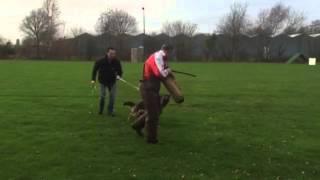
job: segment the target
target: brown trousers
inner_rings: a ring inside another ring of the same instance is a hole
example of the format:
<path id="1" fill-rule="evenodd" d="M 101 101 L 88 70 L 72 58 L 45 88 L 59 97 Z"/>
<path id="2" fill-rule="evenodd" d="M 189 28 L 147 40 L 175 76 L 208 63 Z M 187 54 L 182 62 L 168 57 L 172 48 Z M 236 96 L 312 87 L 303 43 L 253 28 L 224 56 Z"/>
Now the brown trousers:
<path id="1" fill-rule="evenodd" d="M 145 108 L 147 111 L 147 116 L 145 124 L 145 128 L 147 136 L 147 141 L 150 142 L 154 142 L 158 141 L 158 131 L 159 117 L 161 112 L 160 99 L 159 90 L 160 92 L 160 80 L 154 79 L 151 80 L 143 81 L 140 88 L 141 94 L 144 104 Z M 144 122 L 141 122 L 141 125 L 144 125 Z"/>

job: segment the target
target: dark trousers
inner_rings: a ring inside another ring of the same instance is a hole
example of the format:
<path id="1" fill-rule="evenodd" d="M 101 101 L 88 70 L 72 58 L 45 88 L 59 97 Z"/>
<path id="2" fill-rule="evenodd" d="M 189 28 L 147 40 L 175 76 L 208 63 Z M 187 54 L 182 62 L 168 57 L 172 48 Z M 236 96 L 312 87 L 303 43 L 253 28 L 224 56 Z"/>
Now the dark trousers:
<path id="1" fill-rule="evenodd" d="M 141 92 L 141 96 L 142 96 L 145 108 L 147 111 L 147 116 L 145 124 L 145 128 L 147 135 L 147 141 L 150 142 L 154 142 L 158 141 L 158 131 L 159 117 L 161 112 L 160 101 L 160 97 L 159 93 L 160 87 L 160 81 L 156 81 L 152 80 L 154 81 L 145 81 L 141 83 L 141 89 L 140 87 Z M 140 125 L 144 125 L 144 122 L 140 122 Z"/>

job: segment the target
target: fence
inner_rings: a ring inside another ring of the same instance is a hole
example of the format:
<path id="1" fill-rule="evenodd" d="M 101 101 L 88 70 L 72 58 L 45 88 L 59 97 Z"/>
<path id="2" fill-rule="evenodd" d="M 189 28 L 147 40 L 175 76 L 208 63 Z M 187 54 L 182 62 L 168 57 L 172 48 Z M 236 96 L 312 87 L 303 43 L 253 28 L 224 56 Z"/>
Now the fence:
<path id="1" fill-rule="evenodd" d="M 135 36 L 127 35 L 117 36 L 117 37 L 106 34 L 95 36 L 86 33 L 72 39 L 61 39 L 54 42 L 48 51 L 43 53 L 45 58 L 64 59 L 80 59 L 93 60 L 104 55 L 107 48 L 111 46 L 117 49 L 119 57 L 124 60 L 131 60 L 131 49 L 134 48 L 144 47 L 144 56 L 146 57 L 160 48 L 163 43 L 171 43 L 175 48 L 173 54 L 173 58 L 178 61 L 225 61 L 229 60 L 238 61 L 250 61 L 254 62 L 263 61 L 282 61 L 289 58 L 295 54 L 300 53 L 307 57 L 320 57 L 320 34 L 304 35 L 305 34 L 285 35 L 281 35 L 273 37 L 266 37 L 260 36 L 250 37 L 243 35 L 236 38 L 231 38 L 225 35 L 216 35 L 198 34 L 192 37 L 188 37 L 183 35 L 179 35 L 175 37 L 170 37 L 164 34 L 160 34 L 155 36 L 139 35 Z M 18 54 L 25 57 L 31 57 L 33 51 L 23 47 L 24 51 Z"/>

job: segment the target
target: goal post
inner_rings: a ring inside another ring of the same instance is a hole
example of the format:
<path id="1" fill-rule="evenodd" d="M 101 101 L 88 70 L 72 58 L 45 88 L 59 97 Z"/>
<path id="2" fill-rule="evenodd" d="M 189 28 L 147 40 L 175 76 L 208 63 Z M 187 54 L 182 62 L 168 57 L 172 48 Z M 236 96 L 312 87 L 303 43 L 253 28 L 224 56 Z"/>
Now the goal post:
<path id="1" fill-rule="evenodd" d="M 132 48 L 131 51 L 131 62 L 134 63 L 143 62 L 144 56 L 144 48 L 142 47 L 138 47 L 140 48 Z"/>

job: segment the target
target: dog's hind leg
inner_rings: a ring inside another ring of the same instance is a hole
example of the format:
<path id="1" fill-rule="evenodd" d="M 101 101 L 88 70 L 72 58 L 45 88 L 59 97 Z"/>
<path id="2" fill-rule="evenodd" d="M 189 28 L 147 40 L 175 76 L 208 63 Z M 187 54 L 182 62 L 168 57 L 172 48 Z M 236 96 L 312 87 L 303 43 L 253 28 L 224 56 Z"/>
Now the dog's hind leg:
<path id="1" fill-rule="evenodd" d="M 132 125 L 132 128 L 136 131 L 139 136 L 143 136 L 143 135 L 142 131 L 145 126 L 146 121 L 147 113 L 145 110 L 140 116 L 138 116 Z"/>

